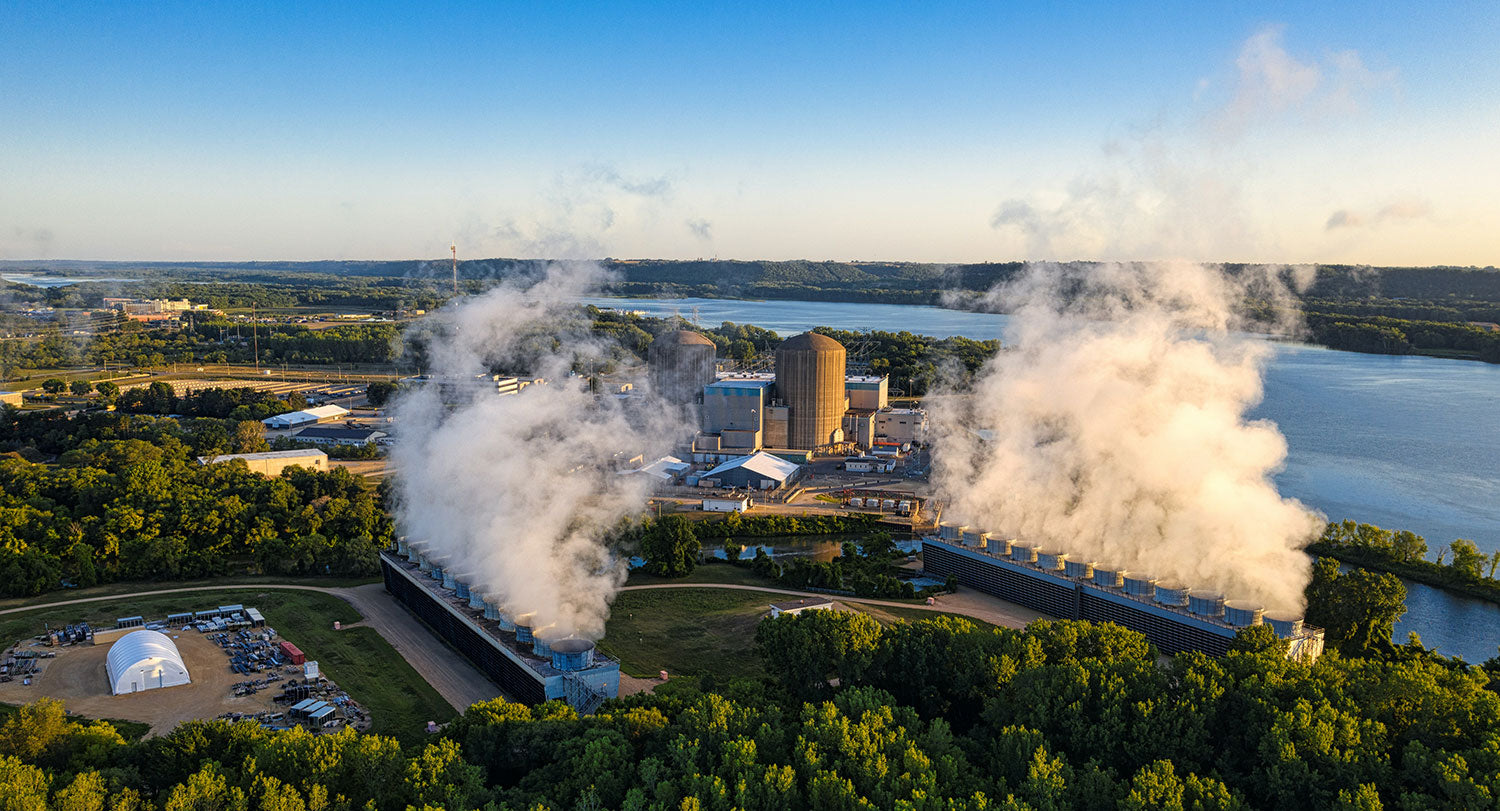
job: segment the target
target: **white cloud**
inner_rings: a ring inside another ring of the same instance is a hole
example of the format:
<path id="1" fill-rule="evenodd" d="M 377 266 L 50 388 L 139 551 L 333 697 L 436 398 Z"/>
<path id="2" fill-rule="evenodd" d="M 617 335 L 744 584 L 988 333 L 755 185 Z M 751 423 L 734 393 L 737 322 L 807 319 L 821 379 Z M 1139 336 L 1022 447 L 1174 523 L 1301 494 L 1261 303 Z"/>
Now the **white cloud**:
<path id="1" fill-rule="evenodd" d="M 1433 213 L 1431 205 L 1424 200 L 1412 198 L 1395 200 L 1384 205 L 1371 214 L 1363 214 L 1347 209 L 1341 209 L 1330 215 L 1325 225 L 1326 232 L 1347 228 L 1376 227 L 1393 222 L 1405 222 L 1430 219 Z"/>

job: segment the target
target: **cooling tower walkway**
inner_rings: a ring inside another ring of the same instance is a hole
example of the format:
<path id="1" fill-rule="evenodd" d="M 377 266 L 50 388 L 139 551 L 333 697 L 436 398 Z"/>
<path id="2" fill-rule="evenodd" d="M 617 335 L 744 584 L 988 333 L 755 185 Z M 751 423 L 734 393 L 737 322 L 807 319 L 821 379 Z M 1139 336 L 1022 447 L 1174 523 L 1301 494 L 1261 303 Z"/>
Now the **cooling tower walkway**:
<path id="1" fill-rule="evenodd" d="M 711 583 L 665 583 L 623 587 L 623 591 L 659 589 L 690 588 L 743 590 L 779 595 L 833 599 L 840 602 L 920 610 L 962 615 L 998 626 L 1020 629 L 1036 619 L 1052 619 L 1047 615 L 970 590 L 938 597 L 935 605 L 929 606 L 922 603 L 862 598 L 833 594 L 781 589 L 754 585 Z"/>

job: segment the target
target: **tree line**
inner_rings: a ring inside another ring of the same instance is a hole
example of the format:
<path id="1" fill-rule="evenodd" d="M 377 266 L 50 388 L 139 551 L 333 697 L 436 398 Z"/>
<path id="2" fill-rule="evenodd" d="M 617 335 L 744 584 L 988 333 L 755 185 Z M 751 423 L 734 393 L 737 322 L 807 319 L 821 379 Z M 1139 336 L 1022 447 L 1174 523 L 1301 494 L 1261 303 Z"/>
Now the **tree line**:
<path id="1" fill-rule="evenodd" d="M 1425 538 L 1405 530 L 1386 530 L 1374 525 L 1345 520 L 1328 524 L 1322 536 L 1307 548 L 1309 552 L 1396 574 L 1418 582 L 1500 604 L 1500 550 L 1490 554 L 1483 553 L 1472 540 L 1459 538 L 1439 550 L 1433 560 L 1428 559 L 1429 549 Z"/>
<path id="2" fill-rule="evenodd" d="M 1381 354 L 1408 354 L 1413 352 L 1467 356 L 1493 363 L 1500 363 L 1500 332 L 1472 324 L 1403 319 L 1384 316 L 1358 316 L 1339 313 L 1310 312 L 1306 315 L 1311 338 L 1314 343 L 1336 349 Z"/>
<path id="3" fill-rule="evenodd" d="M 258 422 L 210 419 L 181 420 L 102 412 L 68 418 L 52 414 L 21 414 L 7 407 L 0 415 L 0 447 L 12 451 L 0 459 L 0 595 L 30 596 L 69 585 L 86 586 L 123 580 L 171 580 L 243 573 L 364 575 L 377 571 L 377 552 L 391 541 L 393 524 L 376 497 L 345 469 L 317 472 L 294 467 L 277 479 L 250 472 L 242 461 L 202 466 L 195 457 L 266 449 Z"/>
<path id="4" fill-rule="evenodd" d="M 162 737 L 127 743 L 108 723 L 69 720 L 50 700 L 24 707 L 0 727 L 0 788 L 8 807 L 27 809 L 254 809 L 481 809 L 542 811 L 570 809 L 698 809 L 702 810 L 893 809 L 952 811 L 1091 808 L 1158 809 L 1492 808 L 1500 794 L 1500 699 L 1484 669 L 1455 669 L 1421 658 L 1393 660 L 1325 655 L 1315 665 L 1291 660 L 1266 627 L 1244 630 L 1225 658 L 1183 653 L 1163 662 L 1145 637 L 1110 624 L 1042 621 L 1021 630 L 985 628 L 952 617 L 882 626 L 863 613 L 815 611 L 760 622 L 755 642 L 771 676 L 762 680 L 677 679 L 653 691 L 606 702 L 595 715 L 581 716 L 558 700 L 531 707 L 498 699 L 475 704 L 422 747 L 346 730 L 318 737 L 299 729 L 274 733 L 249 722 L 188 722 Z"/>

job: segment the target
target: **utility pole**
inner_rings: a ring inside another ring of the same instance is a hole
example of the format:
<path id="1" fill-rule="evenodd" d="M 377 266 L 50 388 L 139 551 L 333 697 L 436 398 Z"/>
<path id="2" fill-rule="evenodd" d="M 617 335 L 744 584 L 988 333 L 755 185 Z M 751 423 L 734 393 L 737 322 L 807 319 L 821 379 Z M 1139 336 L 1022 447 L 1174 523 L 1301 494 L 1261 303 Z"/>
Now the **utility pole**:
<path id="1" fill-rule="evenodd" d="M 258 327 L 256 319 L 254 302 L 252 300 L 252 324 L 253 344 L 254 366 L 255 372 L 259 374 L 258 334 Z"/>
<path id="2" fill-rule="evenodd" d="M 456 254 L 456 241 L 450 244 L 452 255 L 452 283 L 454 296 L 457 297 L 459 293 L 458 282 L 458 262 Z"/>

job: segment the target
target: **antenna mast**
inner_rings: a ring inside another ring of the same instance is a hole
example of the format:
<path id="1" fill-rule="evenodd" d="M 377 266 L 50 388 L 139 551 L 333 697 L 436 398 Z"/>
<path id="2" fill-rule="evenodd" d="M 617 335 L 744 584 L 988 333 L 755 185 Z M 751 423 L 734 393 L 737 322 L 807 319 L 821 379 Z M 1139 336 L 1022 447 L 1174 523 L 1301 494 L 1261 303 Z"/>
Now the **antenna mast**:
<path id="1" fill-rule="evenodd" d="M 457 296 L 459 292 L 458 283 L 458 262 L 456 254 L 456 241 L 449 246 L 452 252 L 452 282 L 454 295 Z"/>
<path id="2" fill-rule="evenodd" d="M 252 324 L 253 348 L 255 371 L 259 373 L 258 336 L 258 323 L 255 313 L 255 304 L 252 299 Z"/>

